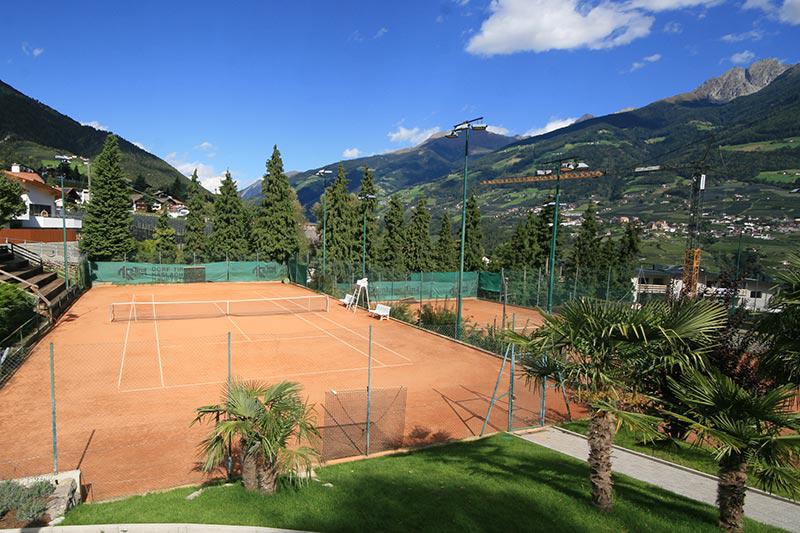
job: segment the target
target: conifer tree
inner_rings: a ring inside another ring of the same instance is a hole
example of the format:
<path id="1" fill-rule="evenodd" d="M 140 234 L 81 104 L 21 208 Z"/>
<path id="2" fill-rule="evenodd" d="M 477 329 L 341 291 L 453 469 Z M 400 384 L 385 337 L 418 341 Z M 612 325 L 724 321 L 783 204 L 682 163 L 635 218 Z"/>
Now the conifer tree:
<path id="1" fill-rule="evenodd" d="M 635 261 L 641 249 L 641 241 L 640 228 L 632 222 L 628 222 L 625 227 L 624 233 L 620 239 L 617 253 L 619 262 L 627 265 Z"/>
<path id="2" fill-rule="evenodd" d="M 476 197 L 472 194 L 467 202 L 464 261 L 464 271 L 477 271 L 484 268 L 483 258 L 484 254 L 483 239 L 483 233 L 481 223 L 481 216 Z"/>
<path id="3" fill-rule="evenodd" d="M 186 218 L 186 231 L 184 237 L 184 253 L 187 261 L 200 262 L 204 261 L 206 257 L 207 237 L 205 230 L 206 225 L 205 216 L 206 204 L 198 177 L 196 168 L 191 177 L 190 183 L 187 188 L 187 206 L 189 213 Z"/>
<path id="4" fill-rule="evenodd" d="M 358 212 L 355 205 L 356 198 L 346 190 L 348 182 L 342 163 L 338 168 L 337 177 L 325 193 L 327 216 L 327 249 L 328 261 L 341 262 L 352 265 L 358 245 L 358 227 L 357 216 Z"/>
<path id="5" fill-rule="evenodd" d="M 395 273 L 405 272 L 405 268 L 406 262 L 404 257 L 406 237 L 406 231 L 404 217 L 404 209 L 397 195 L 393 195 L 390 199 L 387 211 L 384 216 L 384 226 L 380 258 L 380 264 L 389 271 Z"/>
<path id="6" fill-rule="evenodd" d="M 359 223 L 361 224 L 360 241 L 361 245 L 359 251 L 363 247 L 365 242 L 367 263 L 367 267 L 376 263 L 377 257 L 378 226 L 376 212 L 378 203 L 377 198 L 377 189 L 375 185 L 373 175 L 369 168 L 365 166 L 363 175 L 358 194 L 359 202 Z M 364 231 L 364 223 L 366 215 L 366 228 L 365 235 L 361 235 Z"/>
<path id="7" fill-rule="evenodd" d="M 132 186 L 134 190 L 140 193 L 144 193 L 148 188 L 148 184 L 145 178 L 142 174 L 138 174 L 134 181 Z"/>
<path id="8" fill-rule="evenodd" d="M 176 241 L 176 232 L 169 222 L 168 208 L 165 204 L 160 211 L 153 237 L 157 259 L 162 263 L 175 263 L 178 253 L 178 249 Z"/>
<path id="9" fill-rule="evenodd" d="M 237 191 L 237 187 L 228 170 L 220 186 L 219 193 L 214 203 L 213 220 L 213 228 L 207 253 L 212 260 L 239 260 L 245 257 L 248 251 L 248 233 L 242 204 Z"/>
<path id="10" fill-rule="evenodd" d="M 418 272 L 423 272 L 433 270 L 434 266 L 433 261 L 433 247 L 430 236 L 430 228 L 431 216 L 428 210 L 426 197 L 421 197 L 413 211 L 407 233 L 405 254 L 407 270 Z"/>
<path id="11" fill-rule="evenodd" d="M 602 254 L 602 249 L 600 239 L 600 226 L 596 217 L 596 212 L 593 203 L 590 203 L 584 214 L 580 229 L 572 247 L 572 251 L 569 257 L 569 269 L 574 273 L 578 268 L 585 275 L 584 277 L 595 274 L 603 267 Z"/>
<path id="12" fill-rule="evenodd" d="M 554 204 L 549 204 L 544 206 L 537 218 L 537 223 L 536 225 L 538 237 L 539 247 L 542 251 L 544 256 L 542 265 L 536 266 L 545 266 L 549 264 L 550 250 L 552 239 L 554 208 Z M 561 244 L 563 239 L 562 216 L 560 212 L 559 215 L 556 247 L 558 248 Z"/>
<path id="13" fill-rule="evenodd" d="M 185 200 L 184 186 L 179 176 L 176 177 L 171 186 L 169 187 L 168 194 L 175 199 Z"/>
<path id="14" fill-rule="evenodd" d="M 452 226 L 448 212 L 444 210 L 442 215 L 436 248 L 436 267 L 439 271 L 448 272 L 457 270 L 458 266 L 458 252 L 455 240 L 452 235 Z"/>
<path id="15" fill-rule="evenodd" d="M 254 240 L 257 251 L 261 258 L 284 263 L 295 257 L 299 249 L 299 234 L 294 199 L 288 179 L 284 172 L 282 159 L 276 144 L 267 165 L 267 171 L 262 180 L 262 201 L 257 211 L 254 223 Z"/>
<path id="16" fill-rule="evenodd" d="M 93 261 L 122 261 L 135 250 L 135 243 L 130 230 L 132 220 L 129 190 L 120 165 L 121 157 L 116 136 L 110 134 L 106 138 L 101 152 L 93 163 L 93 185 L 91 197 L 86 210 L 80 247 Z"/>

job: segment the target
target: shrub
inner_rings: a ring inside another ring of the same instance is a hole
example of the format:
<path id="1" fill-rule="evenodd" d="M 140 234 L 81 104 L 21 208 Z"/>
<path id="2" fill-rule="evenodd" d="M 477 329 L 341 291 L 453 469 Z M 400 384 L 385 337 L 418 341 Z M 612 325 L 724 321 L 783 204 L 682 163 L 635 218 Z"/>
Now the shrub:
<path id="1" fill-rule="evenodd" d="M 390 316 L 398 320 L 410 323 L 413 323 L 414 321 L 413 315 L 410 308 L 408 304 L 398 302 L 394 302 L 391 306 Z"/>
<path id="2" fill-rule="evenodd" d="M 4 283 L 0 285 L 0 340 L 4 339 L 16 329 L 32 317 L 34 313 L 34 301 L 32 296 L 14 285 Z"/>
<path id="3" fill-rule="evenodd" d="M 7 512 L 18 507 L 24 498 L 26 491 L 25 487 L 13 481 L 2 481 L 0 484 L 0 516 L 4 515 Z"/>
<path id="4" fill-rule="evenodd" d="M 29 492 L 27 498 L 24 499 L 17 508 L 16 512 L 16 516 L 19 521 L 30 522 L 40 518 L 46 513 L 46 503 L 44 499 L 40 497 L 36 497 Z"/>
<path id="5" fill-rule="evenodd" d="M 27 489 L 28 493 L 36 497 L 47 497 L 51 495 L 55 490 L 55 486 L 50 482 L 45 480 L 41 480 L 36 482 Z"/>

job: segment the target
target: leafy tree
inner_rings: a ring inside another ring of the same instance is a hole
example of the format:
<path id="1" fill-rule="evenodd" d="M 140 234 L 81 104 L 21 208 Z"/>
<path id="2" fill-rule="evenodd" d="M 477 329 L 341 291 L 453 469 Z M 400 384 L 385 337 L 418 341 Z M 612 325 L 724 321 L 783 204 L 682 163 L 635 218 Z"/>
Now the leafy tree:
<path id="1" fill-rule="evenodd" d="M 246 221 L 243 207 L 237 191 L 236 183 L 232 178 L 230 172 L 226 171 L 225 177 L 220 186 L 218 195 L 214 203 L 213 222 L 213 228 L 210 240 L 210 246 L 207 252 L 208 257 L 215 260 L 239 260 L 247 255 L 249 246 L 248 241 L 249 230 L 246 226 Z"/>
<path id="2" fill-rule="evenodd" d="M 378 241 L 378 224 L 376 212 L 378 204 L 377 197 L 377 189 L 375 185 L 373 175 L 369 168 L 365 166 L 358 194 L 359 202 L 359 222 L 362 228 L 360 233 L 364 233 L 364 221 L 366 215 L 366 231 L 359 241 L 362 247 L 366 244 L 366 257 L 367 265 L 373 265 L 377 261 Z"/>
<path id="3" fill-rule="evenodd" d="M 187 260 L 201 262 L 206 258 L 207 236 L 205 232 L 206 222 L 206 203 L 198 177 L 196 168 L 191 177 L 187 190 L 187 206 L 189 213 L 186 218 L 186 229 L 184 237 L 184 252 Z"/>
<path id="4" fill-rule="evenodd" d="M 169 222 L 168 208 L 164 204 L 159 214 L 153 237 L 155 244 L 156 253 L 161 263 L 175 263 L 178 252 L 176 241 L 176 232 Z"/>
<path id="5" fill-rule="evenodd" d="M 713 369 L 708 375 L 695 370 L 686 373 L 681 381 L 671 380 L 670 384 L 674 394 L 687 410 L 686 414 L 673 414 L 687 421 L 696 436 L 713 448 L 719 465 L 717 502 L 719 509 L 719 527 L 724 531 L 740 532 L 744 530 L 744 508 L 748 473 L 752 473 L 759 485 L 770 491 L 779 488 L 795 491 L 800 488 L 800 474 L 796 466 L 800 450 L 800 417 L 793 407 L 797 389 L 791 385 L 786 385 L 763 392 L 742 387 L 731 378 Z"/>
<path id="6" fill-rule="evenodd" d="M 442 214 L 440 229 L 436 245 L 436 268 L 440 271 L 448 272 L 457 270 L 458 266 L 458 252 L 456 243 L 452 235 L 452 226 L 448 212 L 445 209 Z"/>
<path id="7" fill-rule="evenodd" d="M 296 256 L 300 247 L 296 207 L 288 179 L 284 172 L 282 159 L 276 144 L 270 159 L 267 163 L 267 171 L 262 180 L 262 201 L 257 211 L 254 223 L 254 242 L 261 257 L 283 263 Z"/>
<path id="8" fill-rule="evenodd" d="M 348 182 L 343 165 L 339 164 L 337 176 L 333 183 L 325 192 L 325 198 L 327 214 L 327 253 L 329 261 L 338 261 L 349 264 L 354 260 L 358 241 L 358 227 L 356 203 L 355 197 L 346 190 Z"/>
<path id="9" fill-rule="evenodd" d="M 406 264 L 404 254 L 406 239 L 406 232 L 404 216 L 404 209 L 397 195 L 390 196 L 388 208 L 384 216 L 384 226 L 380 258 L 380 262 L 383 267 L 395 273 L 405 272 L 405 266 Z"/>
<path id="10" fill-rule="evenodd" d="M 409 270 L 417 272 L 431 271 L 434 267 L 433 254 L 433 247 L 430 236 L 430 228 L 431 216 L 427 208 L 427 200 L 422 197 L 413 211 L 407 233 L 405 254 L 406 258 L 406 266 Z"/>
<path id="11" fill-rule="evenodd" d="M 546 313 L 543 325 L 528 336 L 509 331 L 505 335 L 508 340 L 518 345 L 524 355 L 522 362 L 525 370 L 534 381 L 541 373 L 542 360 L 549 359 L 548 365 L 556 365 L 562 374 L 565 386 L 576 393 L 581 401 L 588 404 L 590 418 L 588 431 L 590 476 L 593 503 L 602 511 L 610 511 L 613 506 L 612 494 L 611 455 L 613 439 L 619 421 L 653 438 L 657 434 L 655 427 L 657 420 L 651 416 L 629 412 L 644 401 L 638 393 L 641 373 L 653 356 L 680 352 L 688 358 L 691 346 L 711 344 L 711 336 L 724 322 L 725 308 L 708 301 L 691 301 L 683 306 L 671 306 L 663 302 L 652 302 L 636 309 L 624 302 L 607 302 L 591 299 L 580 299 L 565 303 L 558 315 Z"/>
<path id="12" fill-rule="evenodd" d="M 23 189 L 17 182 L 6 177 L 4 173 L 0 171 L 0 227 L 6 224 L 13 218 L 21 215 L 25 213 L 26 206 L 22 199 Z"/>
<path id="13" fill-rule="evenodd" d="M 94 261 L 124 260 L 135 248 L 135 243 L 130 231 L 132 220 L 128 187 L 120 165 L 121 156 L 116 135 L 107 135 L 103 148 L 93 165 L 93 187 L 90 201 L 87 206 L 80 247 Z"/>
<path id="14" fill-rule="evenodd" d="M 484 268 L 483 258 L 484 254 L 483 241 L 483 233 L 481 223 L 481 216 L 476 197 L 473 193 L 467 202 L 464 261 L 464 271 L 477 271 Z"/>
<path id="15" fill-rule="evenodd" d="M 242 481 L 246 489 L 271 494 L 278 488 L 278 477 L 283 474 L 292 485 L 299 485 L 309 478 L 313 460 L 318 456 L 317 451 L 308 445 L 311 440 L 320 436 L 314 422 L 314 409 L 300 398 L 301 387 L 298 383 L 284 381 L 273 385 L 234 381 L 226 388 L 220 404 L 203 406 L 197 409 L 195 422 L 213 421 L 214 425 L 208 436 L 200 445 L 200 450 L 204 458 L 201 467 L 204 472 L 211 472 L 224 463 L 228 450 L 237 444 L 241 455 Z"/>

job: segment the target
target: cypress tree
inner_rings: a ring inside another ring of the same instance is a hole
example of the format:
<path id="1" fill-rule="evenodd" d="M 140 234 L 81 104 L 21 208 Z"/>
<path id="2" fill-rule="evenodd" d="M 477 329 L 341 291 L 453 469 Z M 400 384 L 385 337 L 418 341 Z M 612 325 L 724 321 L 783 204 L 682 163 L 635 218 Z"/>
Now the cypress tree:
<path id="1" fill-rule="evenodd" d="M 484 268 L 483 258 L 484 254 L 483 241 L 483 233 L 480 220 L 481 216 L 476 198 L 473 193 L 470 197 L 467 203 L 465 240 L 464 267 L 464 271 L 477 271 Z"/>
<path id="2" fill-rule="evenodd" d="M 82 238 L 79 246 L 92 260 L 99 261 L 123 260 L 135 250 L 135 243 L 130 230 L 132 221 L 130 197 L 127 184 L 120 165 L 121 157 L 116 136 L 110 134 L 106 138 L 101 152 L 94 162 L 93 169 L 93 186 L 83 225 Z"/>
<path id="3" fill-rule="evenodd" d="M 390 199 L 387 211 L 384 216 L 384 226 L 381 251 L 380 256 L 380 262 L 383 267 L 394 273 L 404 273 L 406 264 L 404 255 L 406 238 L 406 231 L 404 217 L 404 209 L 397 195 L 393 195 Z"/>
<path id="4" fill-rule="evenodd" d="M 377 189 L 375 185 L 373 175 L 369 168 L 365 165 L 358 195 L 359 199 L 359 222 L 360 226 L 359 241 L 360 245 L 359 250 L 366 244 L 366 249 L 367 267 L 376 263 L 377 257 L 378 226 L 376 212 L 378 203 L 377 198 Z M 366 220 L 366 230 L 364 233 L 364 220 Z M 359 252 L 359 258 L 363 253 Z"/>
<path id="5" fill-rule="evenodd" d="M 271 157 L 267 163 L 267 171 L 262 180 L 262 201 L 256 213 L 254 224 L 254 243 L 259 254 L 262 258 L 284 263 L 295 256 L 299 250 L 299 234 L 294 200 L 288 179 L 284 172 L 283 164 L 279 150 L 275 144 Z"/>
<path id="6" fill-rule="evenodd" d="M 430 236 L 430 228 L 431 216 L 427 208 L 427 202 L 425 197 L 421 197 L 413 211 L 407 233 L 405 254 L 406 266 L 409 270 L 416 272 L 423 272 L 432 270 L 434 268 L 433 259 L 433 247 Z"/>
<path id="7" fill-rule="evenodd" d="M 219 194 L 214 203 L 213 226 L 208 253 L 209 257 L 215 260 L 239 260 L 245 257 L 248 251 L 248 232 L 245 227 L 246 223 L 242 204 L 238 194 L 236 184 L 232 178 L 229 171 L 227 171 L 219 189 Z"/>
<path id="8" fill-rule="evenodd" d="M 170 187 L 168 191 L 169 195 L 176 199 L 185 199 L 184 186 L 179 176 L 176 176 L 175 180 Z"/>
<path id="9" fill-rule="evenodd" d="M 602 268 L 602 256 L 603 254 L 599 236 L 600 228 L 595 212 L 594 204 L 590 203 L 584 214 L 580 229 L 572 247 L 572 252 L 569 258 L 569 267 L 572 272 L 578 269 L 587 275 L 596 274 L 598 270 Z"/>
<path id="10" fill-rule="evenodd" d="M 356 198 L 346 190 L 348 182 L 343 165 L 339 164 L 337 176 L 333 183 L 326 191 L 327 229 L 327 252 L 329 261 L 346 263 L 352 265 L 359 241 L 357 216 L 358 212 L 355 207 Z"/>
<path id="11" fill-rule="evenodd" d="M 448 272 L 455 271 L 458 267 L 458 252 L 457 247 L 452 235 L 452 226 L 448 212 L 445 209 L 442 214 L 440 229 L 436 246 L 436 268 L 440 271 Z"/>
<path id="12" fill-rule="evenodd" d="M 640 228 L 632 222 L 628 222 L 625 227 L 624 233 L 620 239 L 617 253 L 619 262 L 628 265 L 635 261 L 641 249 L 641 243 Z"/>
<path id="13" fill-rule="evenodd" d="M 187 202 L 187 206 L 189 213 L 186 218 L 186 230 L 184 238 L 184 252 L 187 261 L 194 261 L 201 262 L 205 260 L 207 243 L 207 237 L 205 231 L 206 222 L 205 219 L 205 210 L 206 204 L 197 174 L 196 168 L 192 175 L 187 190 L 188 197 Z"/>
<path id="14" fill-rule="evenodd" d="M 170 225 L 167 207 L 165 204 L 159 214 L 155 231 L 153 237 L 157 258 L 162 263 L 175 263 L 178 252 L 176 241 L 176 230 Z"/>

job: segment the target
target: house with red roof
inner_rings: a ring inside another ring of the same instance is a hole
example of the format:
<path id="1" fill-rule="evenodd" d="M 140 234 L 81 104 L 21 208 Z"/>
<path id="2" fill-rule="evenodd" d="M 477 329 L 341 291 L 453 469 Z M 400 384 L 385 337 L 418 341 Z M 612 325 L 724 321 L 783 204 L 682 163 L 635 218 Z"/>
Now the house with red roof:
<path id="1" fill-rule="evenodd" d="M 58 199 L 60 204 L 61 191 L 45 183 L 41 176 L 29 169 L 24 168 L 17 164 L 13 164 L 10 170 L 0 170 L 7 178 L 20 184 L 23 190 L 22 198 L 26 206 L 26 212 L 10 221 L 10 228 L 51 229 L 62 228 L 62 222 L 60 209 L 56 203 Z M 65 220 L 68 229 L 79 230 L 82 226 L 82 220 L 68 216 Z"/>

